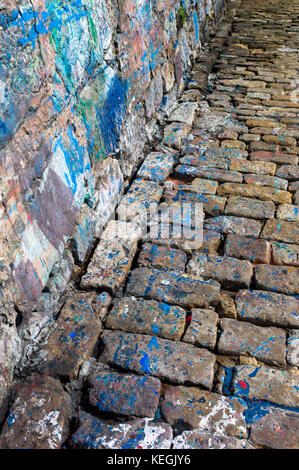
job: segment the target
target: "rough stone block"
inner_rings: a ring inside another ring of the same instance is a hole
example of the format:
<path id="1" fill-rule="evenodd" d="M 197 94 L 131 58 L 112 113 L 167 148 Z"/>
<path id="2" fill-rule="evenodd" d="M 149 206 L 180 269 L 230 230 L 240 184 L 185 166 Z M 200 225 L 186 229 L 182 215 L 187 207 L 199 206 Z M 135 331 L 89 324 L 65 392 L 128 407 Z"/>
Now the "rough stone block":
<path id="1" fill-rule="evenodd" d="M 250 217 L 254 219 L 269 219 L 274 218 L 275 210 L 275 206 L 274 202 L 270 201 L 262 201 L 254 199 L 235 196 L 228 198 L 225 210 L 225 214 L 230 215 L 244 217 Z"/>
<path id="2" fill-rule="evenodd" d="M 138 178 L 145 180 L 151 180 L 160 183 L 167 179 L 173 168 L 174 162 L 174 158 L 172 153 L 163 153 L 153 152 L 148 155 L 145 159 L 137 175 Z"/>
<path id="3" fill-rule="evenodd" d="M 187 344 L 149 336 L 115 332 L 106 330 L 102 336 L 104 344 L 104 350 L 100 357 L 100 361 L 140 374 L 149 374 L 168 381 L 175 384 L 181 384 L 188 383 L 201 386 L 207 389 L 211 389 L 213 381 L 214 372 L 215 356 L 208 351 Z"/>
<path id="4" fill-rule="evenodd" d="M 158 246 L 160 245 L 145 243 L 147 244 L 143 244 L 137 261 L 138 265 L 165 270 L 169 270 L 173 271 L 184 272 L 187 261 L 187 256 L 183 251 L 175 249 L 165 246 Z"/>
<path id="5" fill-rule="evenodd" d="M 292 196 L 290 192 L 282 190 L 272 187 L 263 186 L 251 184 L 225 183 L 218 186 L 217 193 L 222 196 L 236 196 L 256 198 L 265 201 L 271 201 L 277 204 L 292 203 Z"/>
<path id="6" fill-rule="evenodd" d="M 299 269 L 295 267 L 283 266 L 260 265 L 255 268 L 255 279 L 257 288 L 278 292 L 286 294 L 299 294 L 299 285 L 298 281 L 299 277 Z"/>
<path id="7" fill-rule="evenodd" d="M 180 149 L 182 143 L 182 139 L 188 135 L 191 130 L 191 126 L 189 124 L 183 123 L 179 123 L 175 122 L 165 126 L 164 131 L 164 136 L 162 142 L 162 144 L 166 145 L 166 146 L 175 148 L 176 149 Z"/>
<path id="8" fill-rule="evenodd" d="M 250 441 L 255 445 L 256 445 L 271 449 L 299 449 L 299 414 L 294 412 L 275 409 L 271 409 L 271 412 L 262 417 L 251 425 Z"/>
<path id="9" fill-rule="evenodd" d="M 89 400 L 91 404 L 102 412 L 114 413 L 129 416 L 133 416 L 154 418 L 159 404 L 159 400 L 161 389 L 161 382 L 156 378 L 144 376 L 140 376 L 125 374 L 109 371 L 102 371 L 93 376 L 89 377 L 88 381 L 90 386 L 89 396 Z"/>
<path id="10" fill-rule="evenodd" d="M 204 221 L 204 227 L 205 229 L 217 231 L 226 234 L 232 233 L 237 235 L 254 236 L 258 236 L 261 230 L 262 226 L 261 222 L 256 220 L 233 216 L 221 216 L 209 219 Z"/>
<path id="11" fill-rule="evenodd" d="M 198 105 L 198 104 L 194 102 L 185 102 L 187 103 L 182 103 L 178 105 L 178 106 L 171 114 L 168 119 L 169 121 L 173 121 L 185 123 L 190 125 L 191 126 L 194 120 L 196 109 L 197 111 Z"/>
<path id="12" fill-rule="evenodd" d="M 271 252 L 270 243 L 266 240 L 228 234 L 225 244 L 225 255 L 231 257 L 248 260 L 255 264 L 262 263 L 270 263 Z"/>
<path id="13" fill-rule="evenodd" d="M 268 239 L 280 241 L 288 243 L 294 243 L 299 244 L 299 224 L 291 222 L 278 220 L 268 220 L 265 225 L 261 234 L 261 237 Z"/>
<path id="14" fill-rule="evenodd" d="M 150 419 L 134 419 L 126 423 L 112 422 L 106 422 L 98 419 L 82 411 L 79 413 L 79 419 L 80 425 L 78 430 L 73 434 L 71 439 L 73 447 L 77 448 L 98 449 L 170 449 L 173 435 L 171 426 L 164 423 L 154 422 Z"/>
<path id="15" fill-rule="evenodd" d="M 287 346 L 287 359 L 288 363 L 294 366 L 299 367 L 299 330 L 290 330 L 288 335 Z"/>
<path id="16" fill-rule="evenodd" d="M 102 329 L 102 324 L 97 318 L 92 306 L 94 294 L 90 293 L 79 293 L 71 299 L 67 300 L 58 318 L 56 327 L 49 337 L 45 349 L 45 362 L 40 366 L 40 370 L 45 374 L 53 376 L 57 376 L 73 378 L 77 375 L 81 364 L 90 357 L 95 346 Z"/>
<path id="17" fill-rule="evenodd" d="M 299 206 L 290 204 L 283 204 L 278 207 L 276 217 L 279 219 L 286 220 L 292 222 L 299 222 Z"/>
<path id="18" fill-rule="evenodd" d="M 284 406 L 295 407 L 299 407 L 299 396 L 298 391 L 299 383 L 299 379 L 298 375 L 288 372 L 282 370 L 265 367 L 237 366 L 235 369 L 235 374 L 233 380 L 233 393 L 238 396 L 248 398 L 252 400 L 264 400 Z"/>
<path id="19" fill-rule="evenodd" d="M 138 241 L 141 236 L 141 230 L 137 224 L 121 221 L 113 221 L 109 222 L 95 251 L 91 261 L 88 266 L 86 274 L 81 278 L 81 288 L 105 288 L 114 291 L 121 286 L 131 266 L 132 261 L 137 249 L 137 245 Z"/>
<path id="20" fill-rule="evenodd" d="M 253 269 L 249 261 L 242 261 L 235 258 L 216 256 L 195 255 L 190 261 L 187 266 L 187 269 L 191 274 L 196 275 L 205 279 L 212 279 L 218 281 L 223 287 L 228 289 L 232 288 L 235 289 L 249 287 L 253 273 Z"/>
<path id="21" fill-rule="evenodd" d="M 150 335 L 179 341 L 184 331 L 186 318 L 186 312 L 182 308 L 169 305 L 165 303 L 160 303 L 154 300 L 138 299 L 126 298 L 115 299 L 113 308 L 109 313 L 105 326 L 110 329 L 120 330 L 130 333 L 134 333 Z"/>
<path id="22" fill-rule="evenodd" d="M 220 320 L 220 325 L 222 332 L 218 344 L 218 353 L 225 355 L 247 355 L 269 364 L 283 366 L 286 364 L 286 334 L 284 330 L 273 327 L 264 327 L 256 326 L 246 322 L 242 322 L 227 318 Z"/>
<path id="23" fill-rule="evenodd" d="M 241 290 L 236 296 L 237 312 L 240 319 L 252 321 L 261 324 L 273 325 L 287 327 L 299 327 L 299 301 L 294 297 L 272 292 L 260 291 L 256 290 L 252 291 Z"/>
<path id="24" fill-rule="evenodd" d="M 214 281 L 205 281 L 201 280 L 196 277 L 183 274 L 179 274 L 174 272 L 165 272 L 153 269 L 143 268 L 136 268 L 131 274 L 127 286 L 127 293 L 134 296 L 141 297 L 152 298 L 156 300 L 184 307 L 204 307 L 217 304 L 219 297 L 219 293 L 220 287 L 218 283 Z"/>
<path id="25" fill-rule="evenodd" d="M 173 439 L 172 449 L 253 449 L 252 445 L 245 439 L 241 439 L 232 437 L 224 436 L 219 436 L 212 433 L 211 434 L 196 430 L 192 431 L 185 431 Z"/>
<path id="26" fill-rule="evenodd" d="M 246 408 L 238 399 L 225 397 L 217 394 L 204 391 L 194 387 L 170 387 L 165 394 L 161 406 L 161 411 L 167 423 L 173 426 L 178 426 L 182 423 L 187 424 L 192 428 L 202 432 L 206 432 L 218 435 L 224 435 L 242 438 L 247 436 L 246 424 L 243 414 Z"/>
<path id="27" fill-rule="evenodd" d="M 273 260 L 274 264 L 283 265 L 299 266 L 299 246 L 294 244 L 280 243 L 276 242 L 272 242 L 271 247 L 272 245 L 272 252 Z"/>
<path id="28" fill-rule="evenodd" d="M 2 442 L 0 447 L 10 449 L 59 449 L 68 436 L 69 428 L 69 420 L 71 413 L 71 401 L 69 396 L 64 390 L 60 382 L 50 377 L 36 375 L 27 377 L 21 386 L 18 390 L 6 421 L 4 424 L 1 435 Z"/>
<path id="29" fill-rule="evenodd" d="M 201 347 L 209 349 L 214 349 L 217 339 L 217 329 L 218 317 L 217 313 L 211 310 L 192 309 L 192 314 L 191 321 L 182 340 L 184 342 L 192 344 Z"/>

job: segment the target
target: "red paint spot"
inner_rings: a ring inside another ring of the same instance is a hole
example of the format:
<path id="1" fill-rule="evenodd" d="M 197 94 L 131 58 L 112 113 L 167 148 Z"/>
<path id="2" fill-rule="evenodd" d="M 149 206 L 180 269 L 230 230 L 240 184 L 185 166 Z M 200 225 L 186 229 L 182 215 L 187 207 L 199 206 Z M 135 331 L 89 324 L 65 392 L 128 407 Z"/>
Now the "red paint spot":
<path id="1" fill-rule="evenodd" d="M 192 319 L 191 315 L 187 315 L 186 320 L 186 322 L 190 323 L 191 321 L 191 317 Z"/>
<path id="2" fill-rule="evenodd" d="M 28 221 L 31 223 L 32 223 L 32 221 L 29 215 L 27 214 Z"/>
<path id="3" fill-rule="evenodd" d="M 241 388 L 246 389 L 247 387 L 247 386 L 246 382 L 242 381 L 239 381 L 239 384 Z"/>

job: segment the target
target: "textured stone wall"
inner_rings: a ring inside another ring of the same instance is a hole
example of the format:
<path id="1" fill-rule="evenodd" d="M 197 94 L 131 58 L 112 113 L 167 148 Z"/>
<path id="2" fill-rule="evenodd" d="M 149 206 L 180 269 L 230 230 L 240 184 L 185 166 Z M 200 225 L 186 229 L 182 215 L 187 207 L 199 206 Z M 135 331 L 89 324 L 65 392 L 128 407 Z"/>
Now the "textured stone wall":
<path id="1" fill-rule="evenodd" d="M 156 130 L 157 118 L 166 114 L 183 87 L 184 75 L 202 42 L 208 38 L 208 24 L 213 24 L 222 9 L 225 0 L 41 0 L 0 0 L 0 221 L 0 326 L 3 330 L 2 337 L 18 339 L 11 334 L 19 312 L 25 320 L 42 311 L 52 314 L 59 295 L 65 286 L 74 265 L 82 262 L 94 238 L 98 236 L 112 212 L 135 165 L 143 156 L 145 145 L 152 140 Z M 18 345 L 5 342 L 5 357 L 12 357 L 18 352 Z"/>

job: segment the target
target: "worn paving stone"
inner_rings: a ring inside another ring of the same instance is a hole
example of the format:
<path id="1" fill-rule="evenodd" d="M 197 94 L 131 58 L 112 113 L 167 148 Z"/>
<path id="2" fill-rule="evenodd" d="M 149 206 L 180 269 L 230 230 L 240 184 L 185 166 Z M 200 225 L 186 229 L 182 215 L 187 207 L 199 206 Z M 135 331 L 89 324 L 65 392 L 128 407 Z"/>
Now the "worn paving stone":
<path id="1" fill-rule="evenodd" d="M 264 201 L 272 201 L 277 204 L 285 204 L 283 203 L 292 204 L 292 196 L 290 192 L 271 187 L 269 187 L 251 184 L 225 183 L 218 186 L 217 190 L 217 194 L 224 196 L 238 196 L 255 198 L 260 199 Z"/>
<path id="2" fill-rule="evenodd" d="M 232 233 L 237 235 L 254 236 L 258 236 L 261 230 L 262 226 L 260 222 L 256 220 L 233 216 L 221 216 L 213 218 L 207 219 L 204 222 L 204 228 L 210 230 L 217 231 L 226 234 Z"/>
<path id="3" fill-rule="evenodd" d="M 182 144 L 182 139 L 187 136 L 190 132 L 191 128 L 190 124 L 174 122 L 164 127 L 164 136 L 162 141 L 162 145 L 164 145 L 175 148 L 176 149 L 180 149 L 180 148 Z"/>
<path id="4" fill-rule="evenodd" d="M 299 285 L 298 281 L 299 277 L 299 269 L 295 267 L 287 266 L 258 265 L 255 269 L 255 280 L 257 288 L 277 292 L 288 294 L 299 294 Z"/>
<path id="5" fill-rule="evenodd" d="M 186 102 L 178 105 L 178 106 L 171 114 L 168 119 L 169 121 L 173 121 L 185 123 L 190 125 L 191 126 L 194 120 L 196 109 L 197 111 L 198 105 L 196 102 Z"/>
<path id="6" fill-rule="evenodd" d="M 205 279 L 213 279 L 219 282 L 223 288 L 230 289 L 230 288 L 235 289 L 249 287 L 253 273 L 253 269 L 249 261 L 242 261 L 235 258 L 216 256 L 195 255 L 190 261 L 187 266 L 187 271 L 193 274 L 201 277 Z"/>
<path id="7" fill-rule="evenodd" d="M 246 408 L 237 398 L 230 398 L 213 393 L 207 392 L 194 387 L 180 387 L 170 387 L 166 392 L 162 401 L 161 408 L 161 412 L 167 422 L 173 426 L 186 425 L 201 432 L 208 432 L 217 435 L 231 436 L 241 438 L 247 437 L 246 423 L 243 414 Z"/>
<path id="8" fill-rule="evenodd" d="M 187 261 L 187 256 L 183 251 L 175 249 L 165 246 L 161 246 L 154 244 L 147 244 L 143 244 L 137 261 L 138 265 L 147 267 L 173 271 L 184 272 Z"/>
<path id="9" fill-rule="evenodd" d="M 71 403 L 70 396 L 64 391 L 63 387 L 59 381 L 51 377 L 35 375 L 37 376 L 28 376 L 17 391 L 14 401 L 10 409 L 9 414 L 1 432 L 1 448 L 12 449 L 59 449 L 68 436 L 69 428 L 69 421 L 71 414 Z"/>
<path id="10" fill-rule="evenodd" d="M 154 300 L 136 299 L 125 297 L 119 299 L 115 299 L 114 305 L 107 318 L 105 326 L 110 329 L 119 330 L 130 333 L 136 333 L 162 337 L 163 338 L 179 341 L 184 331 L 186 318 L 186 311 L 179 307 L 171 306 L 162 302 L 158 302 Z"/>
<path id="11" fill-rule="evenodd" d="M 174 158 L 172 153 L 165 153 L 153 152 L 148 155 L 145 159 L 139 171 L 138 172 L 137 177 L 143 180 L 151 180 L 160 183 L 167 179 L 167 178 L 172 171 L 174 164 Z"/>
<path id="12" fill-rule="evenodd" d="M 236 366 L 233 381 L 233 392 L 236 396 L 243 397 L 253 400 L 264 400 L 284 406 L 297 407 L 299 406 L 299 397 L 298 393 L 299 381 L 299 376 L 295 374 L 282 370 L 265 367 Z"/>
<path id="13" fill-rule="evenodd" d="M 195 194 L 191 192 L 178 190 L 179 191 L 169 191 L 164 194 L 164 199 L 166 203 L 170 204 L 179 203 L 183 205 L 187 203 L 192 205 L 199 204 L 203 204 L 204 212 L 208 215 L 216 216 L 223 213 L 225 206 L 226 202 L 226 198 L 214 195 L 202 194 Z"/>
<path id="14" fill-rule="evenodd" d="M 212 310 L 196 309 L 192 309 L 192 314 L 191 321 L 183 337 L 182 341 L 188 343 L 201 347 L 209 349 L 214 349 L 216 344 L 217 338 L 217 329 L 218 317 L 217 313 Z"/>
<path id="15" fill-rule="evenodd" d="M 72 298 L 67 300 L 58 318 L 56 327 L 52 333 L 50 333 L 46 346 L 44 347 L 45 361 L 40 367 L 40 371 L 47 375 L 74 378 L 77 374 L 82 363 L 90 357 L 95 346 L 102 329 L 102 324 L 98 319 L 92 307 L 94 296 L 90 293 L 79 293 Z"/>
<path id="16" fill-rule="evenodd" d="M 195 347 L 187 344 L 154 337 L 110 331 L 107 330 L 103 332 L 102 338 L 104 343 L 104 350 L 100 357 L 100 361 L 140 374 L 148 374 L 172 382 L 170 383 L 179 384 L 189 383 L 195 385 L 200 385 L 205 388 L 210 390 L 212 386 L 214 373 L 215 356 L 207 350 Z"/>
<path id="17" fill-rule="evenodd" d="M 207 167 L 196 167 L 189 165 L 178 165 L 175 169 L 175 174 L 182 177 L 186 176 L 191 177 L 198 177 L 208 179 L 215 180 L 219 182 L 234 182 L 241 183 L 243 178 L 242 174 L 235 171 L 231 171 L 223 169 Z"/>
<path id="18" fill-rule="evenodd" d="M 122 199 L 117 209 L 117 212 L 119 220 L 128 221 L 134 221 L 138 223 L 142 226 L 147 219 L 147 215 L 150 210 L 154 210 L 160 199 L 162 194 L 162 188 L 156 181 L 148 181 L 138 178 L 134 180 L 134 181 L 128 191 Z"/>
<path id="19" fill-rule="evenodd" d="M 286 220 L 292 222 L 299 222 L 299 206 L 295 205 L 287 204 L 283 204 L 278 207 L 276 217 L 279 219 Z"/>
<path id="20" fill-rule="evenodd" d="M 286 332 L 281 329 L 273 327 L 261 327 L 245 322 L 241 322 L 233 319 L 225 318 L 220 320 L 220 325 L 222 332 L 218 344 L 218 353 L 225 355 L 248 355 L 271 365 L 285 366 L 286 362 Z"/>
<path id="21" fill-rule="evenodd" d="M 292 243 L 299 244 L 299 224 L 291 222 L 278 220 L 268 220 L 265 225 L 261 234 L 261 237 L 271 240 L 275 240 L 284 242 L 288 243 Z"/>
<path id="22" fill-rule="evenodd" d="M 217 304 L 219 297 L 219 293 L 220 287 L 218 283 L 214 281 L 204 281 L 196 277 L 183 274 L 179 274 L 174 272 L 164 272 L 159 270 L 144 268 L 136 268 L 131 274 L 127 286 L 127 293 L 131 295 L 139 297 L 152 298 L 156 300 L 184 307 L 204 307 Z"/>
<path id="23" fill-rule="evenodd" d="M 262 417 L 251 425 L 250 439 L 253 444 L 256 445 L 271 449 L 299 449 L 299 414 L 294 412 L 276 409 L 274 407 L 271 412 Z"/>
<path id="24" fill-rule="evenodd" d="M 228 197 L 227 203 L 225 209 L 225 214 L 243 217 L 250 217 L 256 219 L 269 219 L 274 218 L 275 210 L 275 206 L 274 202 L 270 201 L 262 201 L 254 199 L 236 196 Z"/>
<path id="25" fill-rule="evenodd" d="M 228 160 L 220 156 L 216 155 L 195 155 L 184 155 L 181 159 L 180 157 L 180 162 L 182 166 L 188 166 L 202 168 L 211 168 L 224 169 L 228 169 Z"/>
<path id="26" fill-rule="evenodd" d="M 245 174 L 244 174 L 244 181 L 246 184 L 250 184 L 264 186 L 273 187 L 278 189 L 287 190 L 288 188 L 288 181 L 281 178 L 276 177 L 268 175 Z"/>
<path id="27" fill-rule="evenodd" d="M 263 324 L 271 324 L 277 326 L 293 327 L 295 328 L 299 326 L 299 301 L 294 297 L 278 293 L 255 290 L 255 291 L 242 290 L 237 294 L 236 298 L 237 312 L 240 319 L 252 321 Z"/>
<path id="28" fill-rule="evenodd" d="M 231 158 L 235 159 L 239 158 L 240 159 L 244 159 L 247 157 L 248 153 L 245 151 L 240 150 L 231 148 L 227 148 L 213 147 L 214 148 L 210 148 L 205 151 L 205 156 L 207 157 L 214 156 L 218 156 L 224 158 L 229 161 Z"/>
<path id="29" fill-rule="evenodd" d="M 192 431 L 185 431 L 181 434 L 174 438 L 173 442 L 172 449 L 252 449 L 253 447 L 246 439 L 242 439 L 231 437 L 223 436 L 219 436 L 212 434 L 206 433 L 196 430 Z"/>
<path id="30" fill-rule="evenodd" d="M 299 179 L 299 166 L 297 165 L 283 165 L 279 167 L 276 172 L 276 176 L 286 179 L 290 181 L 294 181 Z"/>
<path id="31" fill-rule="evenodd" d="M 143 419 L 137 418 L 125 423 L 100 420 L 81 410 L 79 414 L 79 429 L 72 435 L 71 440 L 72 447 L 78 448 L 97 449 L 170 449 L 172 441 L 173 435 L 171 426 L 161 422 L 155 422 L 147 418 Z"/>
<path id="32" fill-rule="evenodd" d="M 225 246 L 225 255 L 230 257 L 248 260 L 253 263 L 270 263 L 271 251 L 270 244 L 267 240 L 254 238 L 249 238 L 244 236 L 240 236 L 228 234 L 226 239 Z"/>
<path id="33" fill-rule="evenodd" d="M 255 161 L 236 159 L 231 159 L 229 165 L 229 169 L 233 171 L 244 173 L 254 173 L 262 175 L 274 175 L 276 170 L 276 164 L 271 162 L 261 161 Z"/>
<path id="34" fill-rule="evenodd" d="M 272 255 L 274 264 L 283 265 L 299 266 L 299 246 L 294 244 L 281 243 L 277 242 L 272 242 L 271 247 L 272 245 Z"/>
<path id="35" fill-rule="evenodd" d="M 102 288 L 114 291 L 121 286 L 131 266 L 132 261 L 137 249 L 137 245 L 138 241 L 141 236 L 141 230 L 137 224 L 123 221 L 113 221 L 109 222 L 94 253 L 92 259 L 87 268 L 87 273 L 81 278 L 81 288 L 89 289 L 90 288 Z"/>
<path id="36" fill-rule="evenodd" d="M 88 382 L 90 387 L 89 394 L 89 400 L 90 404 L 102 412 L 114 413 L 129 416 L 145 417 L 154 418 L 159 404 L 159 399 L 161 391 L 161 383 L 158 378 L 143 376 L 138 376 L 130 374 L 121 374 L 117 372 L 109 371 L 102 371 L 88 378 Z"/>
<path id="37" fill-rule="evenodd" d="M 294 366 L 299 367 L 299 330 L 294 330 L 289 331 L 287 343 L 287 359 L 288 363 Z"/>

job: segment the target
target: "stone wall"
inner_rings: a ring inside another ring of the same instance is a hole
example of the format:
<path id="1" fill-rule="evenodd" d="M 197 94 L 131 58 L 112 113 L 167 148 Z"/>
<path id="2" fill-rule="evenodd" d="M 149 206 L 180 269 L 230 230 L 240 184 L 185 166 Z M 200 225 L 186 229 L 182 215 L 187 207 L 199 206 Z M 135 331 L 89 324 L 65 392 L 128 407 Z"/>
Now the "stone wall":
<path id="1" fill-rule="evenodd" d="M 226 0 L 65 0 L 0 0 L 0 185 L 1 191 L 0 214 L 0 325 L 5 361 L 15 362 L 19 353 L 18 336 L 14 332 L 18 315 L 25 320 L 42 311 L 52 314 L 60 294 L 66 284 L 74 265 L 82 263 L 94 237 L 98 237 L 114 209 L 133 169 L 143 156 L 147 145 L 153 141 L 159 119 L 166 115 L 183 87 L 185 74 L 204 41 L 208 40 L 209 28 L 217 19 Z M 12 368 L 8 366 L 4 381 L 9 382 L 9 375 Z M 0 343 L 0 366 L 2 361 Z"/>

